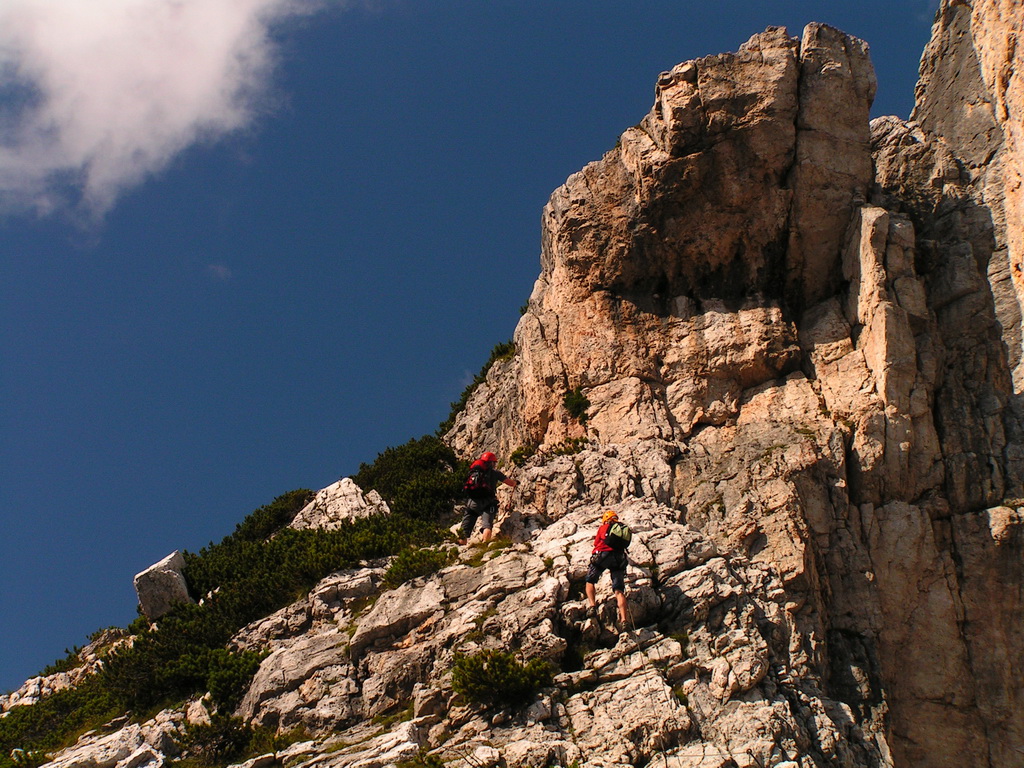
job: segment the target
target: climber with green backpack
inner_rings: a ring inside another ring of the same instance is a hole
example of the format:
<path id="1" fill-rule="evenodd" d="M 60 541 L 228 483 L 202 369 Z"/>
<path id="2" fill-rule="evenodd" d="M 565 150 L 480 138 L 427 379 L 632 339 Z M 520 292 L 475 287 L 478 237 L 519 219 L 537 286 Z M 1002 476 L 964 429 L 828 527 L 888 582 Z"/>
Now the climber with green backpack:
<path id="1" fill-rule="evenodd" d="M 602 514 L 602 523 L 597 532 L 594 547 L 586 577 L 586 594 L 591 612 L 596 614 L 596 583 L 605 569 L 610 573 L 618 610 L 619 628 L 624 630 L 628 626 L 625 590 L 625 573 L 628 562 L 626 552 L 632 537 L 629 527 L 620 521 L 615 510 L 608 510 Z"/>

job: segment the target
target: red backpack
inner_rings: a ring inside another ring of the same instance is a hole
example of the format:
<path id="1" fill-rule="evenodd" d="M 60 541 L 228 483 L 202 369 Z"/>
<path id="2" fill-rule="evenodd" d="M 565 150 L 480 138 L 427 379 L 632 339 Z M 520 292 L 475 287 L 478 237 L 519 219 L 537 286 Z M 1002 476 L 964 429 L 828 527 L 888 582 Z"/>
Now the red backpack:
<path id="1" fill-rule="evenodd" d="M 463 485 L 463 491 L 466 496 L 473 499 L 480 499 L 489 497 L 494 495 L 494 487 L 491 481 L 491 474 L 489 470 L 489 465 L 485 462 L 478 460 L 471 465 L 469 473 Z"/>

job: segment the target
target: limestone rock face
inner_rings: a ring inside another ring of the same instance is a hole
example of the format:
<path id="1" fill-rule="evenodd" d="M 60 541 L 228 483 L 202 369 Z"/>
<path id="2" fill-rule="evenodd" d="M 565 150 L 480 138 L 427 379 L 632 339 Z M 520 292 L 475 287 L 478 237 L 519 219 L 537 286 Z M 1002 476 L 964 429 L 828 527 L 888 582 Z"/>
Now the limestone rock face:
<path id="1" fill-rule="evenodd" d="M 964 194 L 981 209 L 978 214 L 987 227 L 989 242 L 975 255 L 987 264 L 987 277 L 992 286 L 1017 392 L 1024 390 L 1024 370 L 1021 351 L 1020 309 L 1024 296 L 1024 97 L 1019 43 L 1024 29 L 1024 14 L 1019 0 L 976 0 L 970 4 L 943 0 L 921 63 L 921 75 L 913 118 L 928 135 L 944 143 L 960 161 Z"/>
<path id="2" fill-rule="evenodd" d="M 150 619 L 156 619 L 166 614 L 175 602 L 194 602 L 189 595 L 183 572 L 185 565 L 184 559 L 180 552 L 176 551 L 134 577 L 134 585 L 142 612 Z"/>
<path id="3" fill-rule="evenodd" d="M 724 555 L 694 528 L 678 521 L 679 512 L 647 498 L 622 499 L 620 509 L 635 531 L 627 582 L 634 632 L 620 634 L 612 628 L 613 605 L 607 579 L 599 582 L 600 624 L 585 624 L 585 601 L 573 589 L 584 577 L 603 504 L 583 503 L 536 528 L 519 513 L 501 519 L 502 532 L 519 543 L 487 553 L 478 564 L 473 549 L 463 550 L 458 562 L 437 573 L 384 593 L 365 614 L 346 614 L 278 642 L 263 663 L 237 713 L 247 721 L 285 729 L 301 725 L 315 733 L 335 735 L 348 747 L 311 757 L 304 765 L 387 765 L 428 748 L 446 763 L 470 757 L 488 764 L 521 767 L 547 762 L 626 766 L 649 762 L 662 754 L 685 765 L 776 764 L 788 756 L 811 754 L 850 765 L 877 765 L 879 749 L 854 723 L 849 707 L 826 696 L 823 679 L 809 662 L 794 666 L 792 647 L 821 647 L 802 607 L 792 602 L 776 569 L 739 553 Z M 525 657 L 564 662 L 570 651 L 584 656 L 575 670 L 559 673 L 554 685 L 519 712 L 489 712 L 466 706 L 452 691 L 451 670 L 455 654 L 517 647 Z M 367 720 L 410 702 L 414 718 L 386 736 L 367 732 Z M 589 450 L 577 455 L 599 467 L 611 458 Z M 626 460 L 619 471 L 638 479 L 640 468 Z"/>
<path id="4" fill-rule="evenodd" d="M 1019 162 L 1005 137 L 1017 128 L 1011 110 L 1022 58 L 1011 41 L 1024 16 L 1018 3 L 943 3 L 923 65 L 915 121 L 867 119 L 874 83 L 863 42 L 812 24 L 799 42 L 774 29 L 754 37 L 736 53 L 684 63 L 659 78 L 653 111 L 611 152 L 569 179 L 545 208 L 540 277 L 516 333 L 517 356 L 489 375 L 447 437 L 465 455 L 487 448 L 506 456 L 522 445 L 535 452 L 520 474 L 521 518 L 553 527 L 576 505 L 649 498 L 672 508 L 718 552 L 742 556 L 771 569 L 792 607 L 792 621 L 811 641 L 791 645 L 786 667 L 821 679 L 833 705 L 848 708 L 874 764 L 940 766 L 968 764 L 1017 765 L 1024 720 L 1020 634 L 1024 579 L 1016 507 L 1003 502 L 1021 497 L 1021 403 L 1013 379 L 1020 360 L 1020 300 L 1011 242 L 1020 217 L 1009 214 Z M 1000 585 L 984 584 L 964 566 L 965 551 L 991 557 L 978 573 L 1000 573 Z M 563 395 L 574 390 L 590 402 L 583 415 L 570 413 Z M 720 690 L 730 690 L 724 666 L 707 672 Z M 989 614 L 977 608 L 987 601 L 1000 607 Z"/>
<path id="5" fill-rule="evenodd" d="M 684 63 L 659 77 L 653 110 L 636 127 L 624 132 L 616 149 L 572 177 L 554 193 L 543 214 L 541 273 L 515 337 L 519 356 L 515 388 L 496 397 L 495 389 L 510 386 L 489 381 L 467 413 L 488 412 L 477 432 L 468 420 L 458 422 L 449 438 L 461 449 L 484 443 L 507 453 L 523 444 L 552 444 L 584 434 L 562 406 L 562 394 L 580 386 L 590 400 L 590 432 L 605 442 L 650 438 L 682 440 L 702 425 L 719 425 L 735 415 L 740 392 L 793 370 L 800 363 L 793 316 L 784 312 L 786 304 L 799 307 L 829 295 L 841 279 L 840 250 L 855 202 L 864 199 L 871 183 L 872 161 L 867 117 L 876 84 L 864 43 L 827 27 L 811 24 L 798 42 L 776 27 L 753 37 L 736 52 Z M 499 414 L 482 404 L 490 398 L 503 405 Z"/>
<path id="6" fill-rule="evenodd" d="M 177 754 L 174 738 L 179 732 L 183 717 L 176 713 L 165 710 L 143 724 L 129 724 L 117 731 L 106 735 L 87 734 L 72 748 L 64 751 L 59 757 L 47 764 L 53 768 L 160 768 L 169 762 L 167 758 Z"/>
<path id="7" fill-rule="evenodd" d="M 374 489 L 364 495 L 361 490 L 351 479 L 346 477 L 318 492 L 310 503 L 296 514 L 289 527 L 300 530 L 313 528 L 329 530 L 337 530 L 343 522 L 376 514 L 386 514 L 390 512 L 385 502 Z"/>

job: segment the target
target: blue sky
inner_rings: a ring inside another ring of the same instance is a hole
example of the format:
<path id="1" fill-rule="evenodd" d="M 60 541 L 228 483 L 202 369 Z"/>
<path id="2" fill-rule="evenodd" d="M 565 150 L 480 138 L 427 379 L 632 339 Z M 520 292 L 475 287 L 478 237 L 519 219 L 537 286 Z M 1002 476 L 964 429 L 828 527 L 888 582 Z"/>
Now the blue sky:
<path id="1" fill-rule="evenodd" d="M 880 83 L 873 113 L 910 116 L 917 66 L 938 1 L 778 2 L 382 0 L 344 3 L 292 0 L 92 0 L 87 16 L 58 24 L 72 0 L 0 0 L 0 497 L 4 518 L 0 549 L 0 690 L 12 689 L 101 627 L 126 624 L 136 616 L 132 575 L 169 553 L 218 541 L 253 509 L 296 487 L 318 489 L 352 473 L 386 447 L 433 431 L 496 343 L 509 339 L 538 274 L 540 208 L 563 179 L 613 146 L 619 133 L 647 113 L 658 73 L 683 60 L 734 49 L 768 25 L 784 25 L 795 36 L 809 20 L 829 23 L 868 41 Z"/>

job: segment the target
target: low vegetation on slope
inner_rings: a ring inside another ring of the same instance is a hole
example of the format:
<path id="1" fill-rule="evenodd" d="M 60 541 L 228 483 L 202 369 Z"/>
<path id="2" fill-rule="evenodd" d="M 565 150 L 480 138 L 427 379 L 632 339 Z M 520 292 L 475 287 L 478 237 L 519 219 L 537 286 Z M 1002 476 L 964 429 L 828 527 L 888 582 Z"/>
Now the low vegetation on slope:
<path id="1" fill-rule="evenodd" d="M 429 436 L 383 452 L 373 464 L 362 464 L 354 480 L 367 490 L 375 488 L 390 505 L 394 514 L 351 521 L 335 531 L 290 529 L 286 527 L 313 495 L 306 489 L 285 494 L 247 516 L 230 536 L 195 553 L 185 553 L 187 583 L 199 605 L 180 605 L 154 625 L 140 617 L 129 629 L 135 634 L 134 643 L 111 654 L 102 670 L 78 686 L 55 693 L 33 705 L 14 707 L 0 722 L 0 768 L 42 762 L 44 752 L 69 744 L 80 734 L 126 712 L 141 718 L 159 708 L 208 691 L 221 711 L 230 711 L 237 703 L 258 666 L 260 657 L 250 652 L 232 653 L 225 649 L 229 638 L 242 627 L 296 600 L 330 572 L 354 566 L 365 560 L 386 557 L 441 541 L 447 533 L 444 526 L 460 487 L 462 464 L 438 438 Z M 14 749 L 27 751 L 21 764 L 11 757 Z"/>

